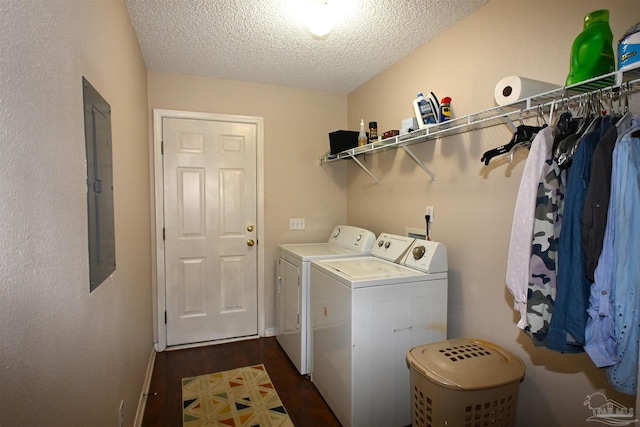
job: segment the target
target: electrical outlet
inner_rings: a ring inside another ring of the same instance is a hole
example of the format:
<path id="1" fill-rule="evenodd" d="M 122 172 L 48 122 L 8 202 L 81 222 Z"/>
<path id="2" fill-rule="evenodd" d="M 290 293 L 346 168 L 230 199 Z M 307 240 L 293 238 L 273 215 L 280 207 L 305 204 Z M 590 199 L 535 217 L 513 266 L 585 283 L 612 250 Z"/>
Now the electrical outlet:
<path id="1" fill-rule="evenodd" d="M 305 229 L 305 219 L 303 218 L 290 218 L 290 230 L 301 230 Z"/>
<path id="2" fill-rule="evenodd" d="M 432 223 L 434 222 L 434 207 L 432 206 L 427 205 L 426 208 L 426 215 L 430 216 L 429 217 L 429 222 Z"/>
<path id="3" fill-rule="evenodd" d="M 119 427 L 124 427 L 124 403 L 122 399 L 119 406 Z"/>

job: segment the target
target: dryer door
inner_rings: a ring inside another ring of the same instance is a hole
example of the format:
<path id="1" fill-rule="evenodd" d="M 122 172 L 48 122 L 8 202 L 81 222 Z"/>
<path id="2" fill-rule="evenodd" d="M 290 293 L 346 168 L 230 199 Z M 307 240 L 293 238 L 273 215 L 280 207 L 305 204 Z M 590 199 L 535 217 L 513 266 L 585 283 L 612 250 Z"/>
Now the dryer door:
<path id="1" fill-rule="evenodd" d="M 279 258 L 279 273 L 278 294 L 279 314 L 280 318 L 279 322 L 279 332 L 284 333 L 299 332 L 300 328 L 300 278 L 301 272 L 299 268 L 285 259 Z"/>
<path id="2" fill-rule="evenodd" d="M 301 268 L 281 257 L 278 262 L 278 296 L 277 300 L 278 310 L 278 331 L 277 340 L 288 356 L 297 368 L 299 372 L 303 373 L 307 369 L 306 364 L 303 359 L 303 343 L 300 324 L 301 292 Z"/>

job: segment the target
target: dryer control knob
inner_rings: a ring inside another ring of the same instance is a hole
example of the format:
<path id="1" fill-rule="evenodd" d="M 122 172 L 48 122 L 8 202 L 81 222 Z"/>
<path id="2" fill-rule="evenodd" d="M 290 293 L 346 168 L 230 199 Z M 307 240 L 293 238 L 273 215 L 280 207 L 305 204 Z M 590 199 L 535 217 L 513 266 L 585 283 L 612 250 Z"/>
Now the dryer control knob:
<path id="1" fill-rule="evenodd" d="M 384 243 L 384 241 L 380 240 L 378 243 L 378 247 L 382 247 Z"/>
<path id="2" fill-rule="evenodd" d="M 390 246 L 391 242 L 386 242 L 385 244 L 385 248 L 388 249 Z"/>
<path id="3" fill-rule="evenodd" d="M 414 259 L 417 260 L 421 259 L 424 256 L 425 252 L 425 247 L 423 246 L 417 246 L 412 251 Z"/>

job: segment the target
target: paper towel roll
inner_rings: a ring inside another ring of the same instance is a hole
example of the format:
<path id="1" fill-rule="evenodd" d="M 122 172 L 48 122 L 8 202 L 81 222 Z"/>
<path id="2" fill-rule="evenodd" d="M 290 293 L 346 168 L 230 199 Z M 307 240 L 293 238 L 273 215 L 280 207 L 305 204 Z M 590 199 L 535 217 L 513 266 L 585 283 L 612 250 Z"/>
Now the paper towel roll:
<path id="1" fill-rule="evenodd" d="M 494 94 L 496 103 L 499 105 L 506 105 L 528 97 L 546 92 L 559 88 L 561 86 L 550 83 L 534 80 L 518 76 L 508 76 L 499 81 L 495 88 Z"/>

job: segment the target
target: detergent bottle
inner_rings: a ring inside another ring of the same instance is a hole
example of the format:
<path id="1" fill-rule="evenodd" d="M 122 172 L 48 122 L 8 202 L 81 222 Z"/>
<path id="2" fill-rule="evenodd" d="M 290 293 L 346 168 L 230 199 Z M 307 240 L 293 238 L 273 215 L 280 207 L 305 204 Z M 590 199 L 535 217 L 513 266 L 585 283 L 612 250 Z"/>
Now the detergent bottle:
<path id="1" fill-rule="evenodd" d="M 439 111 L 440 107 L 436 97 L 432 92 L 427 96 L 425 97 L 422 92 L 419 92 L 416 99 L 413 102 L 414 110 L 418 124 L 420 129 L 423 129 L 431 125 L 436 125 L 439 121 Z"/>
<path id="2" fill-rule="evenodd" d="M 609 11 L 604 9 L 592 12 L 586 15 L 584 19 L 584 27 L 582 32 L 577 37 L 572 46 L 570 61 L 570 70 L 566 80 L 566 85 L 574 84 L 615 71 L 615 58 L 613 50 L 613 37 L 611 29 L 609 25 Z"/>
<path id="3" fill-rule="evenodd" d="M 623 36 L 618 45 L 618 65 L 619 69 L 629 68 L 640 61 L 640 23 L 638 23 L 629 29 Z"/>

